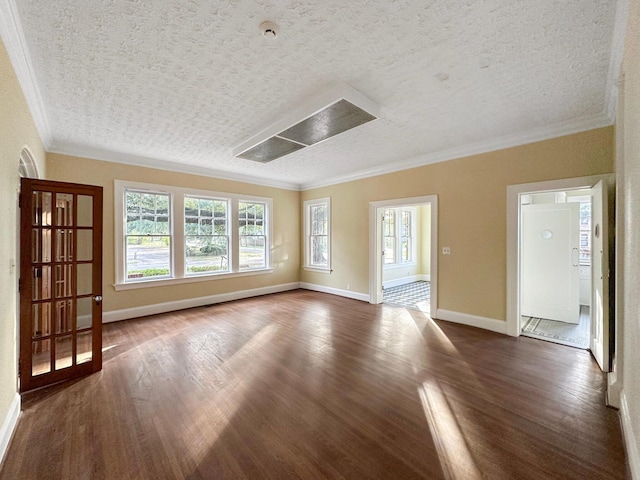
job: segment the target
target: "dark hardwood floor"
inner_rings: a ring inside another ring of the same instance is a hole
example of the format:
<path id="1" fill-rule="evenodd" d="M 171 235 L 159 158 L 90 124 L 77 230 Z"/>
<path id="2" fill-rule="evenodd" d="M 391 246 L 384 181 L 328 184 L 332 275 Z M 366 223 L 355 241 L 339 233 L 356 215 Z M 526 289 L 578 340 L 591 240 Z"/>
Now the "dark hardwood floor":
<path id="1" fill-rule="evenodd" d="M 314 479 L 333 478 L 356 479 L 620 479 L 628 477 L 617 412 L 604 406 L 605 379 L 587 351 L 522 337 L 518 339 L 468 327 L 430 320 L 418 311 L 389 306 L 378 306 L 326 294 L 301 290 L 104 325 L 104 371 L 82 379 L 33 392 L 23 397 L 23 413 L 0 474 L 0 479 Z"/>

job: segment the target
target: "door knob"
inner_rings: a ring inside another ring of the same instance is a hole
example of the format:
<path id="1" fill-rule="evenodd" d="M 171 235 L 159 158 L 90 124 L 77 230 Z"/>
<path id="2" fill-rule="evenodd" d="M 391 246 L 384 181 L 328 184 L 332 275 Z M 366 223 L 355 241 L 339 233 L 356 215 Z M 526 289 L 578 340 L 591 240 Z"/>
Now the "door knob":
<path id="1" fill-rule="evenodd" d="M 103 297 L 100 295 L 96 295 L 98 296 L 94 296 L 93 298 L 96 303 L 99 304 L 102 302 Z"/>

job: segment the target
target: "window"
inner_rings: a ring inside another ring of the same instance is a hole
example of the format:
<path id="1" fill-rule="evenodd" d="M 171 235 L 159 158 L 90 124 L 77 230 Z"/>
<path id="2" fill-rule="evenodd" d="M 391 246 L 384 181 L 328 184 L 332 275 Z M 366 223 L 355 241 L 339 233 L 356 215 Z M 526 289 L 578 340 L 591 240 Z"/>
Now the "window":
<path id="1" fill-rule="evenodd" d="M 385 209 L 384 212 L 384 264 L 387 265 L 396 263 L 396 232 L 395 209 Z"/>
<path id="2" fill-rule="evenodd" d="M 415 262 L 415 227 L 416 209 L 408 207 L 402 207 L 398 208 L 388 208 L 384 209 L 383 231 L 384 241 L 384 265 L 388 266 L 405 264 Z"/>
<path id="3" fill-rule="evenodd" d="M 411 211 L 405 210 L 400 210 L 401 220 L 400 228 L 401 254 L 401 261 L 404 263 L 412 261 L 412 215 Z"/>
<path id="4" fill-rule="evenodd" d="M 323 198 L 321 199 L 305 201 L 304 205 L 305 239 L 305 267 L 315 269 L 326 270 L 330 271 L 330 198 Z"/>
<path id="5" fill-rule="evenodd" d="M 125 239 L 126 279 L 133 279 L 153 277 L 170 277 L 172 273 L 171 256 L 170 211 L 170 196 L 162 193 L 143 192 L 127 190 L 125 194 L 126 208 L 126 230 Z"/>
<path id="6" fill-rule="evenodd" d="M 115 212 L 121 212 L 120 220 L 116 219 L 116 279 L 115 290 L 207 280 L 213 276 L 270 273 L 271 228 L 270 221 L 272 202 L 270 198 L 239 196 L 235 194 L 219 193 L 185 188 L 115 181 Z"/>
<path id="7" fill-rule="evenodd" d="M 580 201 L 580 263 L 584 265 L 589 265 L 591 261 L 591 201 Z"/>
<path id="8" fill-rule="evenodd" d="M 239 266 L 240 270 L 260 268 L 264 268 L 266 264 L 267 253 L 266 248 L 265 221 L 265 213 L 266 209 L 264 203 L 248 202 L 241 201 L 238 205 L 239 233 Z"/>
<path id="9" fill-rule="evenodd" d="M 186 273 L 188 275 L 215 272 L 226 272 L 229 268 L 229 237 L 227 215 L 229 201 L 223 199 L 201 198 L 186 196 L 184 206 L 184 214 Z"/>

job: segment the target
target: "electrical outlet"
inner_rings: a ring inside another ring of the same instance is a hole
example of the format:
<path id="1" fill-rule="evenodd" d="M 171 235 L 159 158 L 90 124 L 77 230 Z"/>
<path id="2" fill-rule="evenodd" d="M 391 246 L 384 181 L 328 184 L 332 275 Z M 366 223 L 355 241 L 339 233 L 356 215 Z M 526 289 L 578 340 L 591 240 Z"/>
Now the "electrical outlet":
<path id="1" fill-rule="evenodd" d="M 450 255 L 451 253 L 450 247 L 443 247 L 442 250 L 443 255 Z"/>
<path id="2" fill-rule="evenodd" d="M 348 290 L 350 290 L 350 283 L 347 283 L 346 288 Z"/>

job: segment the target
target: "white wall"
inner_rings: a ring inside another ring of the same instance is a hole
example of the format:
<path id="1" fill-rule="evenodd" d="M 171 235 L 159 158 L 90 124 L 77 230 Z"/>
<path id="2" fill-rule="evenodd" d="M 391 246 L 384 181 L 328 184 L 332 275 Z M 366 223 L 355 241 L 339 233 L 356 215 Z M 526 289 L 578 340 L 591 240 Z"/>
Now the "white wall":
<path id="1" fill-rule="evenodd" d="M 640 285 L 640 0 L 630 0 L 623 63 L 623 95 L 619 105 L 616 130 L 618 136 L 617 175 L 618 217 L 617 221 L 618 237 L 617 263 L 618 267 L 617 278 L 617 355 L 616 374 L 622 386 L 620 401 L 622 420 L 628 454 L 634 479 L 640 479 L 640 374 L 638 370 L 640 366 Z"/>

